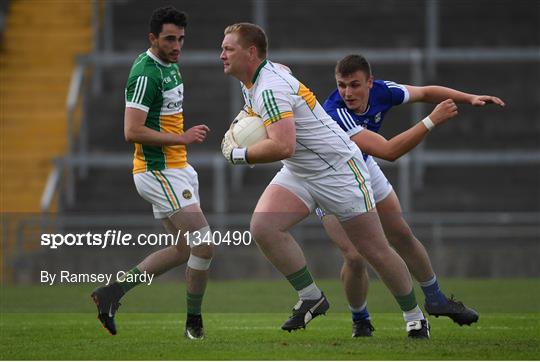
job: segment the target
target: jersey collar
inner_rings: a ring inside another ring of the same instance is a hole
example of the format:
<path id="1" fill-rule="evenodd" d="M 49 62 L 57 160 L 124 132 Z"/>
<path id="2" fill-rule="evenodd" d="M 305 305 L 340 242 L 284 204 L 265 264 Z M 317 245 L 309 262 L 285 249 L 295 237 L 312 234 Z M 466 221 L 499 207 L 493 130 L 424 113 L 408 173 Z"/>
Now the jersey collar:
<path id="1" fill-rule="evenodd" d="M 369 112 L 370 108 L 370 105 L 369 102 L 365 111 L 361 113 L 354 113 L 359 116 L 363 116 L 367 114 Z"/>
<path id="2" fill-rule="evenodd" d="M 161 65 L 166 67 L 170 67 L 171 65 L 171 63 L 166 63 L 164 62 L 155 55 L 152 53 L 150 49 L 149 48 L 146 52 L 146 54 L 156 62 Z"/>
<path id="3" fill-rule="evenodd" d="M 258 67 L 256 70 L 254 75 L 251 81 L 251 84 L 254 84 L 256 81 L 262 68 L 267 64 L 267 59 L 265 59 Z"/>

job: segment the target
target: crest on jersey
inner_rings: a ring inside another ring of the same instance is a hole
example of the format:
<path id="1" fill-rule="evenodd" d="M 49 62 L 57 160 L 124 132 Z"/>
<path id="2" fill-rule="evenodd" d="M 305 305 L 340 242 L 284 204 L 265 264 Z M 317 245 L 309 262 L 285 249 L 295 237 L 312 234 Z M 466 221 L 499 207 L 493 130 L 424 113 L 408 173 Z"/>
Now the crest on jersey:
<path id="1" fill-rule="evenodd" d="M 183 199 L 184 198 L 188 200 L 191 199 L 192 195 L 192 193 L 188 190 L 187 189 L 182 192 Z"/>

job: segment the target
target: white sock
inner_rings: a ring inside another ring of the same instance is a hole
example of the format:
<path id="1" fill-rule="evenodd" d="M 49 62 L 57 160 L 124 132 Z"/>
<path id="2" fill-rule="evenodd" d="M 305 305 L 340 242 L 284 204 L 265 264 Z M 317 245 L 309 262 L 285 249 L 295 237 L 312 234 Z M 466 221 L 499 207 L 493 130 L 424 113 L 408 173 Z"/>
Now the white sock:
<path id="1" fill-rule="evenodd" d="M 425 318 L 421 310 L 421 309 L 417 306 L 411 310 L 403 312 L 403 317 L 406 322 L 415 321 L 425 319 Z"/>
<path id="2" fill-rule="evenodd" d="M 428 287 L 436 283 L 437 279 L 435 275 L 434 274 L 433 278 L 432 278 L 428 280 L 423 282 L 419 281 L 420 286 L 423 287 Z"/>
<path id="3" fill-rule="evenodd" d="M 355 308 L 349 305 L 349 310 L 353 313 L 359 313 L 363 311 L 367 306 L 367 301 L 359 307 L 357 308 Z"/>
<path id="4" fill-rule="evenodd" d="M 317 299 L 321 298 L 322 294 L 321 290 L 317 287 L 315 283 L 313 283 L 308 286 L 298 291 L 299 297 L 300 299 L 305 300 L 313 299 Z"/>

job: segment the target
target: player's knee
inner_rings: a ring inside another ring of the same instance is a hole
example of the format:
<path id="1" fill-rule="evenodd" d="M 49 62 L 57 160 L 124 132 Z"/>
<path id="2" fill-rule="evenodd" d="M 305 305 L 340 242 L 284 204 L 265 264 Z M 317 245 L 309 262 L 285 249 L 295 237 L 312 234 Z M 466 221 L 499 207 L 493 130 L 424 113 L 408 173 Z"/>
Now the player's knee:
<path id="1" fill-rule="evenodd" d="M 214 245 L 211 243 L 207 244 L 196 246 L 192 247 L 187 264 L 191 269 L 200 270 L 204 271 L 210 269 L 210 264 L 214 255 Z"/>
<path id="2" fill-rule="evenodd" d="M 208 244 L 210 245 L 202 245 L 194 247 L 191 250 L 191 254 L 189 255 L 194 255 L 201 258 L 208 259 L 212 259 L 214 255 L 214 248 L 212 244 Z"/>
<path id="3" fill-rule="evenodd" d="M 376 270 L 378 265 L 379 266 L 384 264 L 393 257 L 395 253 L 388 243 L 384 242 L 385 243 L 379 243 L 379 245 L 373 247 L 367 248 L 363 251 L 363 255 L 367 262 L 372 265 Z"/>
<path id="4" fill-rule="evenodd" d="M 355 273 L 363 273 L 367 267 L 367 263 L 365 259 L 355 250 L 351 250 L 344 254 L 345 261 L 344 262 L 345 266 L 350 269 Z"/>
<path id="5" fill-rule="evenodd" d="M 401 224 L 390 229 L 385 231 L 386 236 L 389 242 L 398 249 L 402 248 L 406 248 L 410 247 L 413 242 L 414 244 L 414 236 L 411 230 L 407 224 Z"/>
<path id="6" fill-rule="evenodd" d="M 184 249 L 177 246 L 171 246 L 167 248 L 170 250 L 171 255 L 175 256 L 174 257 L 176 267 L 177 266 L 181 265 L 186 263 L 189 257 L 189 252 Z"/>
<path id="7" fill-rule="evenodd" d="M 212 257 L 203 257 L 195 255 L 192 249 L 192 252 L 188 260 L 187 265 L 190 268 L 195 270 L 204 271 L 208 270 L 210 268 L 211 260 L 212 262 Z"/>
<path id="8" fill-rule="evenodd" d="M 259 244 L 264 243 L 268 240 L 271 240 L 276 231 L 269 225 L 259 218 L 257 219 L 252 219 L 250 226 L 250 232 L 253 239 Z"/>
<path id="9" fill-rule="evenodd" d="M 214 245 L 213 234 L 209 226 L 206 226 L 198 230 L 188 233 L 187 238 L 187 242 L 191 250 L 190 254 L 200 258 L 208 259 L 212 259 L 214 251 Z"/>

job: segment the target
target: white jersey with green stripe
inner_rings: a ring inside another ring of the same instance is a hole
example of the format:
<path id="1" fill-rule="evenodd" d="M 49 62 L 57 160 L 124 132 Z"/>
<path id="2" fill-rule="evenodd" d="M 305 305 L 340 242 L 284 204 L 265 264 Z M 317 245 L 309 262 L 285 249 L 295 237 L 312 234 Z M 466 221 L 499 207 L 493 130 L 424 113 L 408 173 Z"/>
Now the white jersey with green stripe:
<path id="1" fill-rule="evenodd" d="M 293 117 L 295 122 L 296 136 L 296 149 L 294 155 L 282 161 L 285 166 L 294 174 L 300 177 L 320 177 L 334 171 L 334 165 L 348 161 L 358 149 L 348 136 L 324 110 L 312 92 L 282 67 L 266 60 L 258 68 L 251 82 L 252 86 L 248 87 L 242 84 L 242 91 L 248 111 L 261 117 L 266 127 L 285 118 Z"/>
<path id="2" fill-rule="evenodd" d="M 144 125 L 156 131 L 162 132 L 183 134 L 183 106 L 184 86 L 177 64 L 166 63 L 162 61 L 149 50 L 137 57 L 131 69 L 125 90 L 126 107 L 140 109 L 148 114 Z M 169 146 L 161 146 L 145 145 L 136 143 L 135 145 L 133 173 L 161 170 L 168 168 L 183 168 L 187 166 L 187 157 L 185 145 Z"/>

